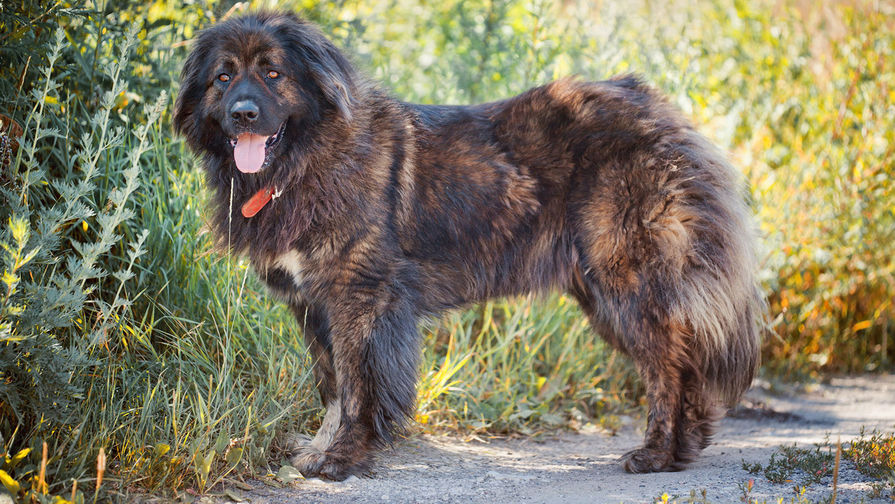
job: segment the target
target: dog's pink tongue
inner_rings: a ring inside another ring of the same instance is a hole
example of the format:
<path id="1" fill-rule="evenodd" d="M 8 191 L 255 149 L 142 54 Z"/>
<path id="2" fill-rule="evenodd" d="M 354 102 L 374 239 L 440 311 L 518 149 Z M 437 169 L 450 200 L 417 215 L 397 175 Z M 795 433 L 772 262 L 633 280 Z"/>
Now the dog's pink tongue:
<path id="1" fill-rule="evenodd" d="M 261 168 L 265 158 L 265 145 L 268 137 L 249 133 L 245 133 L 238 136 L 236 144 L 234 148 L 234 156 L 237 167 L 241 172 L 248 173 L 257 173 Z"/>

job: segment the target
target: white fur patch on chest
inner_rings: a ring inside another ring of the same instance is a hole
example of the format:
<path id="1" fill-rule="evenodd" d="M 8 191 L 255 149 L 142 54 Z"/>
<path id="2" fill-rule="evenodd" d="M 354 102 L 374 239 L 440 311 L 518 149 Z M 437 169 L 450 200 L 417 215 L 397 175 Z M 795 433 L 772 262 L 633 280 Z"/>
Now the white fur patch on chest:
<path id="1" fill-rule="evenodd" d="M 287 272 L 291 277 L 296 288 L 301 286 L 304 276 L 306 260 L 302 254 L 294 249 L 279 256 L 271 263 L 271 267 L 281 269 Z"/>

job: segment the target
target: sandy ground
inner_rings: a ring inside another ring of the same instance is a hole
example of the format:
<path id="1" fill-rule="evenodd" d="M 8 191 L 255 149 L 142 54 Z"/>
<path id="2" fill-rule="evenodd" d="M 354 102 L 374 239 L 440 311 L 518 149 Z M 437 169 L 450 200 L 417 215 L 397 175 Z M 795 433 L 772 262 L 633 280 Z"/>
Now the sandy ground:
<path id="1" fill-rule="evenodd" d="M 502 503 L 506 502 L 557 503 L 652 503 L 665 492 L 673 498 L 686 498 L 692 490 L 706 489 L 708 500 L 714 503 L 738 502 L 742 493 L 737 485 L 754 478 L 752 497 L 776 502 L 778 496 L 790 501 L 795 483 L 773 485 L 761 475 L 750 475 L 743 467 L 743 461 L 766 464 L 778 445 L 795 443 L 807 447 L 826 438 L 848 440 L 858 434 L 862 426 L 888 431 L 895 429 L 895 375 L 838 378 L 798 394 L 771 394 L 759 386 L 747 393 L 742 405 L 723 421 L 715 442 L 696 463 L 683 472 L 640 475 L 625 474 L 615 460 L 640 443 L 644 421 L 631 421 L 615 437 L 595 430 L 585 433 L 565 433 L 539 440 L 525 439 L 498 440 L 486 443 L 443 436 L 416 436 L 381 454 L 370 475 L 335 484 L 314 479 L 299 480 L 281 489 L 254 480 L 252 491 L 234 489 L 252 503 L 301 503 L 310 502 L 339 503 Z M 840 473 L 838 502 L 875 502 L 868 497 L 870 481 L 845 462 Z M 832 486 L 831 477 L 809 488 L 808 498 L 829 496 Z"/>

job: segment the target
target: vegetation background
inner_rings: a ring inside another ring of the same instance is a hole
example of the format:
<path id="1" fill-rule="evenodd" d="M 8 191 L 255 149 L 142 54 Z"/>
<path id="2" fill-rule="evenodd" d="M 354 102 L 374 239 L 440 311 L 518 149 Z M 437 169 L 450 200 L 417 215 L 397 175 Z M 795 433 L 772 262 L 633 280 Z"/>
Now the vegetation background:
<path id="1" fill-rule="evenodd" d="M 825 373 L 890 370 L 895 354 L 895 192 L 895 1 L 730 0 L 676 1 L 413 0 L 343 1 L 285 0 L 278 2 L 77 0 L 0 3 L 0 325 L 0 482 L 18 499 L 44 502 L 115 497 L 135 491 L 200 492 L 229 477 L 267 471 L 282 432 L 314 429 L 321 418 L 300 333 L 287 311 L 270 300 L 244 261 L 212 253 L 203 218 L 205 194 L 198 165 L 171 130 L 170 115 L 181 63 L 198 29 L 256 7 L 291 9 L 320 24 L 358 66 L 399 98 L 426 103 L 463 103 L 499 99 L 571 73 L 595 80 L 626 72 L 638 72 L 671 97 L 744 170 L 762 236 L 762 278 L 771 303 L 770 335 L 764 344 L 764 375 L 772 380 L 812 380 Z M 523 432 L 600 422 L 611 428 L 619 411 L 638 407 L 642 391 L 628 362 L 591 335 L 575 304 L 563 296 L 498 300 L 427 323 L 417 418 L 422 428 L 451 429 L 470 435 Z"/>

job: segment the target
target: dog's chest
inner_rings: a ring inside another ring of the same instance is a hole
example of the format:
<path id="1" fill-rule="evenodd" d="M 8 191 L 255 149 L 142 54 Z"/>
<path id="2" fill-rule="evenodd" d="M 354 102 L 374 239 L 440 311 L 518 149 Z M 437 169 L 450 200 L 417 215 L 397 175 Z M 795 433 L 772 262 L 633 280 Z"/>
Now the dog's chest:
<path id="1" fill-rule="evenodd" d="M 300 301 L 302 286 L 307 276 L 308 261 L 306 257 L 298 251 L 292 250 L 277 257 L 268 263 L 262 265 L 258 268 L 261 277 L 274 293 L 289 300 Z"/>

